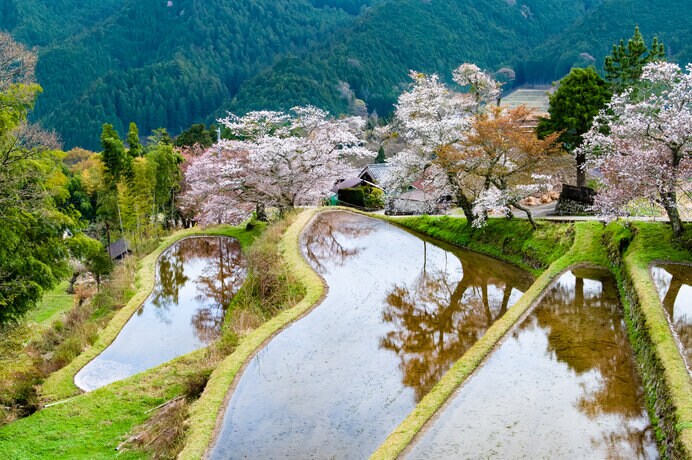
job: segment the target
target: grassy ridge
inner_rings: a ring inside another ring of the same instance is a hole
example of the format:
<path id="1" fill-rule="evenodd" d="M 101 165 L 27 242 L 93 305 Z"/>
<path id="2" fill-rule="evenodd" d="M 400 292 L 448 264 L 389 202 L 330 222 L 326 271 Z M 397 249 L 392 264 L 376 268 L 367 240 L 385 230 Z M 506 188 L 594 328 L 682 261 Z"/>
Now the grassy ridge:
<path id="1" fill-rule="evenodd" d="M 631 229 L 613 232 L 613 241 L 618 241 L 617 248 L 622 253 L 615 268 L 620 274 L 622 295 L 631 331 L 630 338 L 638 357 L 640 365 L 651 418 L 657 421 L 657 437 L 665 455 L 671 458 L 689 458 L 692 454 L 692 382 L 671 332 L 656 289 L 650 275 L 650 266 L 660 261 L 692 263 L 692 249 L 673 239 L 670 229 L 665 225 L 639 222 L 633 224 Z M 688 224 L 686 232 L 690 234 L 692 226 Z"/>
<path id="2" fill-rule="evenodd" d="M 555 224 L 555 229 L 541 228 L 533 237 L 530 231 L 523 232 L 520 225 L 512 221 L 491 220 L 483 240 L 467 241 L 463 219 L 417 217 L 408 219 L 396 219 L 395 223 L 419 230 L 430 229 L 439 235 L 445 236 L 445 242 L 456 238 L 453 228 L 460 228 L 459 241 L 468 242 L 467 247 L 519 264 L 525 264 L 518 253 L 503 253 L 491 244 L 493 235 L 504 225 L 511 224 L 519 241 L 511 243 L 514 248 L 525 247 L 546 248 L 550 246 L 549 234 L 555 236 L 553 251 L 540 251 L 541 259 L 531 257 L 534 262 L 546 263 L 552 258 L 556 258 L 515 305 L 500 319 L 491 326 L 487 331 L 451 368 L 398 427 L 388 437 L 370 459 L 393 459 L 399 456 L 437 411 L 494 349 L 507 332 L 530 311 L 555 280 L 566 270 L 577 265 L 608 265 L 608 255 L 606 249 L 600 244 L 603 232 L 603 225 L 597 222 L 583 222 L 572 224 Z M 571 239 L 572 233 L 574 242 L 569 250 L 564 249 L 566 245 L 565 237 Z"/>
<path id="3" fill-rule="evenodd" d="M 79 395 L 60 404 L 45 408 L 31 416 L 0 428 L 0 450 L 5 458 L 112 458 L 115 454 L 115 448 L 132 429 L 153 414 L 145 412 L 181 393 L 181 386 L 187 376 L 197 373 L 205 355 L 205 349 L 201 349 L 148 371 L 92 392 Z M 258 226 L 252 231 L 246 231 L 244 227 L 221 226 L 207 229 L 188 229 L 177 232 L 164 240 L 156 250 L 141 260 L 137 278 L 137 293 L 101 333 L 97 342 L 68 366 L 55 373 L 44 383 L 42 396 L 49 401 L 63 399 L 80 393 L 72 379 L 78 370 L 107 346 L 150 293 L 154 284 L 156 260 L 163 251 L 180 239 L 193 235 L 218 235 L 236 237 L 246 248 L 262 230 L 263 226 Z M 142 458 L 148 454 L 130 451 L 117 454 L 119 458 Z"/>
<path id="4" fill-rule="evenodd" d="M 223 408 L 224 401 L 236 376 L 246 362 L 251 359 L 260 347 L 289 324 L 306 314 L 323 296 L 325 288 L 322 280 L 309 266 L 304 260 L 300 251 L 299 240 L 301 232 L 317 211 L 311 210 L 300 214 L 286 232 L 279 244 L 282 255 L 289 268 L 305 287 L 306 295 L 296 306 L 282 312 L 243 338 L 234 352 L 230 355 L 214 370 L 202 396 L 191 408 L 187 443 L 179 458 L 186 459 L 194 459 L 201 458 L 212 440 L 218 417 Z"/>

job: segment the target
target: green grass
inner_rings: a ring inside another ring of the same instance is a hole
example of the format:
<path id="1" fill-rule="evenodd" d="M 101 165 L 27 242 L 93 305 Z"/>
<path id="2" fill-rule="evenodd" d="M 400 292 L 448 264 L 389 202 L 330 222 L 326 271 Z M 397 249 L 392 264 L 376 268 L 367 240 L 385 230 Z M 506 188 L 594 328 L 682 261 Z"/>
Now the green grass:
<path id="1" fill-rule="evenodd" d="M 389 219 L 394 223 L 443 241 L 502 259 L 538 275 L 571 248 L 574 241 L 574 227 L 572 223 L 537 222 L 538 228 L 534 231 L 527 220 L 519 219 L 489 219 L 487 225 L 481 229 L 475 229 L 467 225 L 466 218 L 417 216 L 412 217 Z"/>
<path id="2" fill-rule="evenodd" d="M 45 293 L 41 301 L 34 310 L 29 312 L 27 319 L 41 325 L 48 325 L 60 314 L 67 311 L 72 308 L 74 296 L 66 292 L 69 286 L 69 282 L 65 280 L 52 290 Z"/>
<path id="3" fill-rule="evenodd" d="M 133 428 L 154 414 L 147 411 L 183 392 L 180 385 L 181 377 L 194 372 L 196 364 L 204 353 L 202 349 L 154 369 L 87 394 L 83 394 L 61 404 L 46 408 L 29 417 L 14 422 L 0 429 L 0 450 L 3 458 L 14 459 L 37 458 L 66 459 L 86 459 L 115 458 L 146 458 L 148 454 L 141 452 L 126 452 L 118 454 L 115 449 Z"/>
<path id="4" fill-rule="evenodd" d="M 656 289 L 650 275 L 650 265 L 660 261 L 692 263 L 692 251 L 689 239 L 681 242 L 672 238 L 672 234 L 668 225 L 638 222 L 632 224 L 633 237 L 628 247 L 620 246 L 623 255 L 624 281 L 623 292 L 634 329 L 631 336 L 634 347 L 643 365 L 645 387 L 652 417 L 660 420 L 657 435 L 663 440 L 667 455 L 689 458 L 692 453 L 692 382 L 671 332 Z M 690 238 L 692 227 L 689 223 L 686 227 L 686 237 Z"/>
<path id="5" fill-rule="evenodd" d="M 177 232 L 164 240 L 156 250 L 141 260 L 137 278 L 137 291 L 128 304 L 121 310 L 101 333 L 97 342 L 66 367 L 50 376 L 43 385 L 43 398 L 47 401 L 65 400 L 59 404 L 45 408 L 29 417 L 19 420 L 0 428 L 0 449 L 4 458 L 113 458 L 116 454 L 115 448 L 133 428 L 148 419 L 154 413 L 146 411 L 169 399 L 182 393 L 182 383 L 187 376 L 197 373 L 205 364 L 206 349 L 199 350 L 164 364 L 158 367 L 90 393 L 80 394 L 72 380 L 76 372 L 109 344 L 153 288 L 155 263 L 159 255 L 173 243 L 188 236 L 201 234 L 230 236 L 238 239 L 244 247 L 248 246 L 265 227 L 262 223 L 249 232 L 243 227 L 224 226 L 206 229 L 188 229 Z M 118 458 L 143 458 L 149 455 L 143 452 L 118 453 Z"/>
<path id="6" fill-rule="evenodd" d="M 522 226 L 513 221 L 499 220 L 490 220 L 488 230 L 481 241 L 471 242 L 464 246 L 516 263 L 520 261 L 515 252 L 509 252 L 505 255 L 491 244 L 491 235 L 496 234 L 501 225 L 509 225 L 510 229 L 521 241 L 510 243 L 500 243 L 505 247 L 518 248 L 524 245 L 532 246 L 536 239 L 538 247 L 549 247 L 548 235 L 554 235 L 558 240 L 555 245 L 558 249 L 536 252 L 543 255 L 541 259 L 532 257 L 532 260 L 546 262 L 551 258 L 557 257 L 511 309 L 500 319 L 491 326 L 488 330 L 451 368 L 398 427 L 389 436 L 371 457 L 373 459 L 395 459 L 409 445 L 424 426 L 454 392 L 473 372 L 494 349 L 505 334 L 538 303 L 548 289 L 566 270 L 580 265 L 597 266 L 607 266 L 608 256 L 606 249 L 600 244 L 604 230 L 603 225 L 597 222 L 583 222 L 572 224 L 557 224 L 555 229 L 539 228 L 533 237 L 531 232 L 520 233 Z M 425 229 L 447 237 L 446 242 L 451 240 L 454 234 L 452 228 L 458 228 L 464 233 L 464 227 L 457 227 L 457 219 L 422 217 L 407 219 L 396 219 L 394 223 L 401 223 L 401 220 L 409 220 L 407 227 L 413 222 L 422 222 L 426 225 L 416 225 L 417 230 Z M 573 243 L 569 250 L 564 250 L 565 244 L 563 238 L 571 238 L 573 232 Z M 458 240 L 466 242 L 466 236 L 462 235 Z M 433 219 L 438 219 L 443 222 L 433 223 Z M 560 250 L 564 251 L 560 256 Z"/>

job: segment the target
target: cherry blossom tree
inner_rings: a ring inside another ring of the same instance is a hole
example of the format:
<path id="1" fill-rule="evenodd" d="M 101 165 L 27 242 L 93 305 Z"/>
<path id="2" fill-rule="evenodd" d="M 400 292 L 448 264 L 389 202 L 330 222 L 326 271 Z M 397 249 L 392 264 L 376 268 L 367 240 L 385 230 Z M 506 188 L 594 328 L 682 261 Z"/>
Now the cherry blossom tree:
<path id="1" fill-rule="evenodd" d="M 365 123 L 364 119 L 356 117 L 331 119 L 326 112 L 314 107 L 294 107 L 289 113 L 265 111 L 249 113 L 242 117 L 232 115 L 219 121 L 239 140 L 221 140 L 192 162 L 185 176 L 189 189 L 184 198 L 187 206 L 196 209 L 201 223 L 225 222 L 238 223 L 254 208 L 275 207 L 281 212 L 299 205 L 315 204 L 326 195 L 337 180 L 356 174 L 352 160 L 374 156 L 372 152 L 365 148 L 361 139 Z"/>
<path id="2" fill-rule="evenodd" d="M 473 204 L 474 226 L 480 227 L 484 225 L 488 212 L 499 211 L 511 218 L 511 206 L 524 211 L 534 228 L 536 228 L 530 210 L 521 204 L 520 200 L 530 194 L 549 189 L 553 185 L 552 174 L 567 165 L 569 158 L 562 149 L 558 141 L 559 133 L 548 136 L 540 141 L 532 130 L 525 127 L 532 114 L 531 110 L 521 107 L 510 109 L 493 107 L 474 116 L 470 127 L 461 141 L 441 151 L 437 161 L 448 171 L 454 172 L 459 177 L 472 178 L 464 184 L 472 183 L 481 187 Z"/>
<path id="3" fill-rule="evenodd" d="M 691 195 L 690 178 L 692 174 L 692 65 L 688 64 L 684 73 L 677 64 L 659 62 L 646 65 L 638 84 L 613 98 L 611 102 L 599 116 L 585 139 L 583 148 L 589 161 L 588 167 L 598 167 L 603 175 L 602 186 L 596 198 L 595 208 L 600 214 L 613 217 L 627 214 L 627 206 L 633 199 L 644 198 L 664 208 L 670 220 L 674 234 L 679 237 L 683 232 L 678 199 L 681 194 Z"/>
<path id="4" fill-rule="evenodd" d="M 462 185 L 464 178 L 444 168 L 436 159 L 439 152 L 454 144 L 459 142 L 470 125 L 473 114 L 479 111 L 481 106 L 495 100 L 499 94 L 499 84 L 473 64 L 463 64 L 453 71 L 454 82 L 470 90 L 466 92 L 456 92 L 441 82 L 437 74 L 427 75 L 413 71 L 409 74 L 413 81 L 411 89 L 401 94 L 396 105 L 395 120 L 392 129 L 406 141 L 408 147 L 397 154 L 390 162 L 390 171 L 384 185 L 391 197 L 399 191 L 403 191 L 414 181 L 423 178 L 441 195 L 452 193 L 470 223 L 474 218 L 472 207 L 473 196 L 467 196 Z"/>

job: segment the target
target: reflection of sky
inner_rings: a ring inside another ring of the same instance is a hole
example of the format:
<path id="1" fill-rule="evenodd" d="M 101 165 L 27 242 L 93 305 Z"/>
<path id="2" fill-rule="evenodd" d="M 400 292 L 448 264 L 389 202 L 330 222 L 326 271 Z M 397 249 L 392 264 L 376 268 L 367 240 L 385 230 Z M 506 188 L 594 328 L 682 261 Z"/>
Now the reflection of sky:
<path id="1" fill-rule="evenodd" d="M 687 325 L 692 325 L 692 286 L 688 284 L 683 284 L 679 291 L 674 303 L 672 321 L 676 323 L 680 322 Z M 659 294 L 660 299 L 663 300 L 666 296 L 670 287 L 673 276 L 662 267 L 652 267 L 651 272 L 653 280 Z"/>
<path id="2" fill-rule="evenodd" d="M 216 307 L 214 300 L 203 294 L 202 287 L 198 282 L 208 266 L 219 258 L 215 254 L 210 257 L 188 257 L 183 264 L 186 282 L 176 287 L 178 291 L 178 304 L 167 299 L 158 306 L 154 305 L 154 295 L 150 296 L 126 324 L 111 345 L 81 370 L 75 377 L 75 382 L 80 388 L 90 391 L 115 381 L 122 379 L 158 365 L 202 347 L 206 345 L 204 338 L 191 322 L 193 316 L 207 307 L 214 315 L 223 316 L 223 309 Z M 162 257 L 169 256 L 175 249 L 175 245 L 165 251 Z"/>
<path id="3" fill-rule="evenodd" d="M 366 458 L 416 404 L 415 390 L 403 385 L 399 356 L 380 346 L 380 340 L 393 327 L 381 317 L 392 285 L 416 285 L 424 266 L 429 273 L 443 273 L 448 279 L 458 281 L 463 275 L 462 266 L 457 256 L 384 222 L 346 213 L 328 213 L 316 218 L 335 218 L 334 225 L 318 227 L 347 230 L 334 232 L 337 245 L 329 237 L 324 239 L 336 255 L 323 248 L 312 248 L 307 257 L 317 257 L 313 264 L 317 265 L 329 288 L 326 298 L 316 309 L 272 339 L 249 364 L 232 396 L 224 417 L 221 432 L 210 458 Z M 493 292 L 493 303 L 502 303 L 501 294 Z M 356 235 L 347 229 L 354 226 L 365 229 Z M 302 241 L 317 241 L 307 234 Z"/>
<path id="4" fill-rule="evenodd" d="M 578 373 L 565 362 L 560 361 L 550 345 L 551 326 L 541 327 L 534 312 L 517 331 L 510 335 L 479 370 L 460 388 L 440 415 L 414 446 L 408 458 L 592 458 L 657 458 L 657 451 L 643 404 L 639 416 L 627 416 L 625 412 L 611 412 L 605 411 L 585 412 L 582 408 L 583 401 L 604 388 L 606 380 L 597 367 Z M 595 299 L 602 290 L 602 282 L 584 279 L 585 295 Z M 574 290 L 576 277 L 567 272 L 558 282 L 553 292 L 568 289 Z M 606 328 L 597 335 L 603 342 L 592 353 L 608 353 L 612 332 Z M 628 374 L 615 379 L 622 384 L 627 385 Z M 543 302 L 552 302 L 549 293 Z M 632 367 L 623 366 L 624 373 Z M 612 393 L 620 388 L 609 388 Z M 564 300 L 559 293 L 561 305 Z"/>

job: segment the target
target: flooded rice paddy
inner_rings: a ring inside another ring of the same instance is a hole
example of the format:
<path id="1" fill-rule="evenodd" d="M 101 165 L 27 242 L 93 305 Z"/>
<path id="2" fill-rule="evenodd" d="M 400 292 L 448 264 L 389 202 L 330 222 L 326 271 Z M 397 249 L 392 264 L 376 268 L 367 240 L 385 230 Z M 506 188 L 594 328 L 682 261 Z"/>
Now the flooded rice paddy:
<path id="1" fill-rule="evenodd" d="M 665 312 L 678 343 L 681 353 L 686 362 L 688 372 L 692 373 L 692 266 L 680 264 L 661 264 L 651 268 L 652 278 L 657 289 Z"/>
<path id="2" fill-rule="evenodd" d="M 87 392 L 143 371 L 207 345 L 219 336 L 226 307 L 244 281 L 246 273 L 245 263 L 239 243 L 234 239 L 223 237 L 193 237 L 179 241 L 162 253 L 157 262 L 155 287 L 152 293 L 126 324 L 115 340 L 98 356 L 84 367 L 75 377 L 76 385 Z"/>
<path id="3" fill-rule="evenodd" d="M 534 279 L 525 272 L 490 258 L 452 248 L 439 246 L 385 222 L 345 212 L 320 213 L 303 234 L 302 245 L 306 259 L 322 275 L 328 286 L 326 297 L 313 311 L 277 335 L 250 361 L 230 398 L 217 439 L 210 454 L 211 458 L 367 458 L 461 355 L 483 335 L 485 331 L 517 301 Z"/>
<path id="4" fill-rule="evenodd" d="M 615 283 L 609 273 L 596 270 L 579 269 L 563 275 L 535 309 L 501 344 L 485 363 L 457 392 L 412 448 L 407 457 L 412 459 L 447 458 L 655 458 L 659 455 L 644 404 L 643 391 L 631 350 Z"/>

